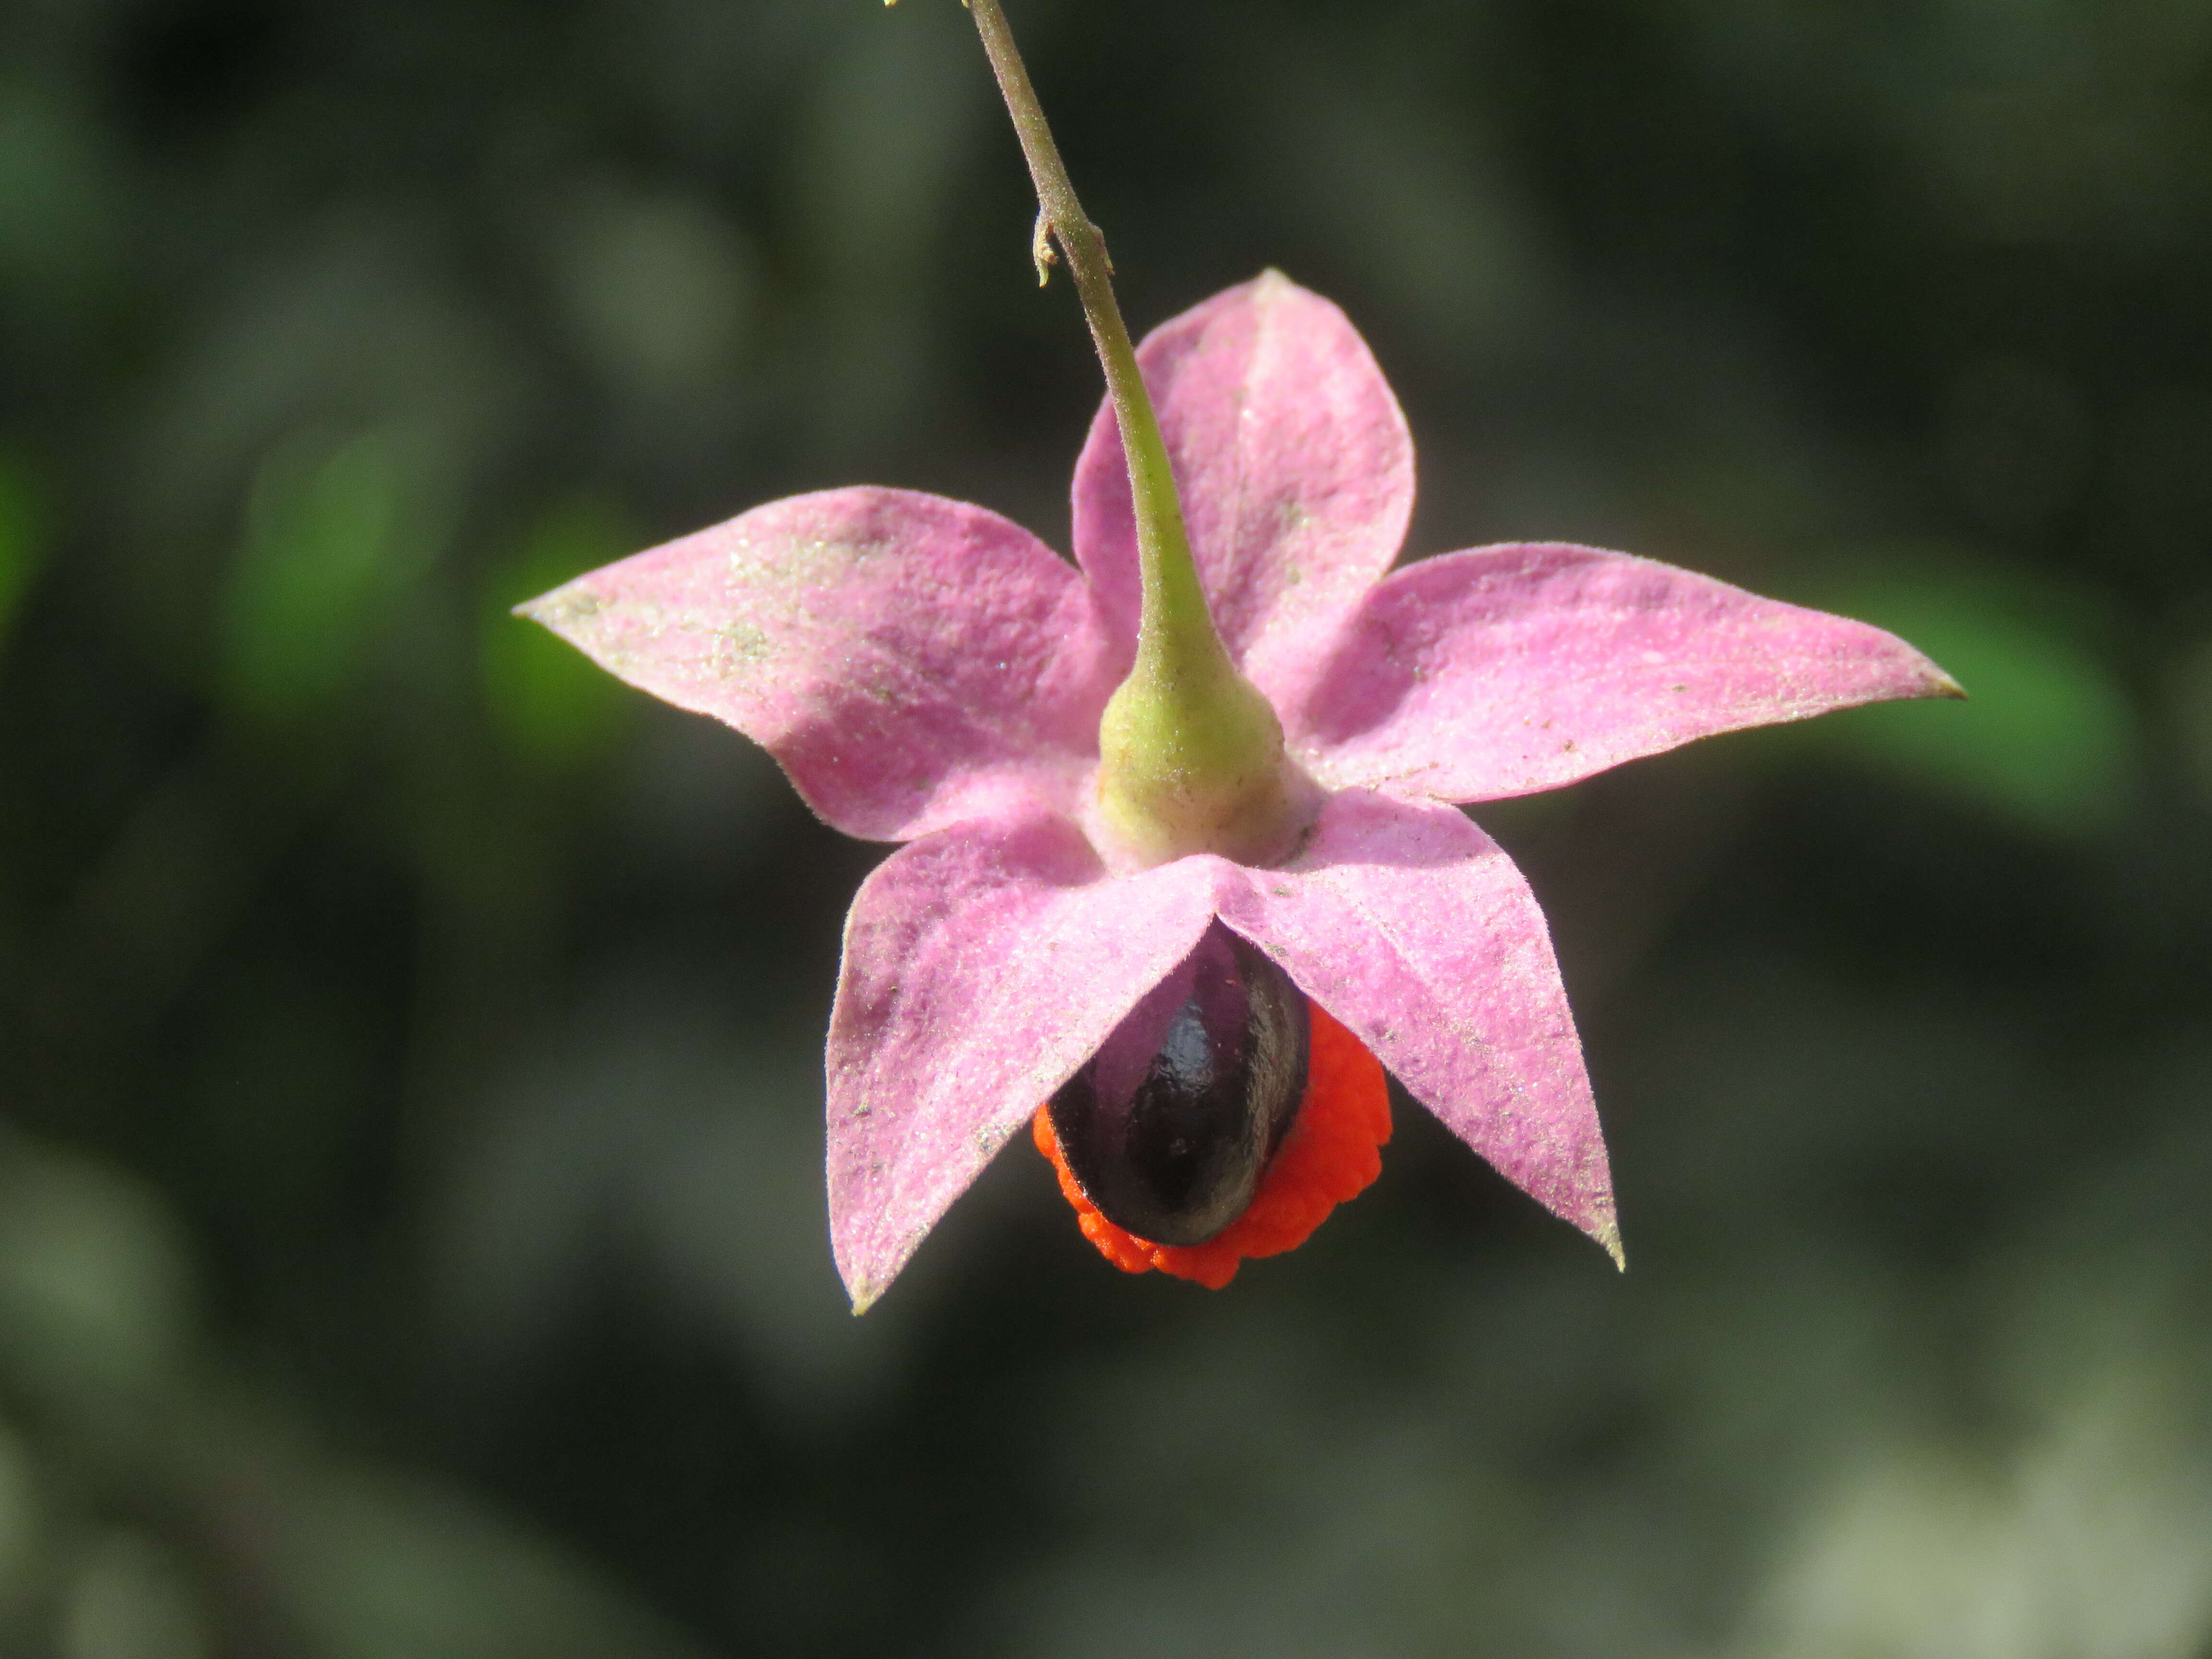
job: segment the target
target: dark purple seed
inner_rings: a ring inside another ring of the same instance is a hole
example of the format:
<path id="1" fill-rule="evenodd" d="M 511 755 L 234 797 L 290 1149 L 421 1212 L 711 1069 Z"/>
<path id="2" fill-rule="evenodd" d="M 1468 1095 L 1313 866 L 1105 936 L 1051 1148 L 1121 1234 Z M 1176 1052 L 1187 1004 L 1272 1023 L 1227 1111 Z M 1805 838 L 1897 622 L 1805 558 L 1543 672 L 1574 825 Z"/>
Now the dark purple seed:
<path id="1" fill-rule="evenodd" d="M 1103 1215 L 1127 1231 L 1155 1244 L 1190 1245 L 1212 1238 L 1243 1214 L 1304 1093 L 1309 1060 L 1310 1018 L 1306 1000 L 1283 972 L 1251 944 L 1215 921 L 1191 954 L 1123 1020 L 1095 1055 L 1051 1098 L 1050 1117 L 1067 1165 Z"/>

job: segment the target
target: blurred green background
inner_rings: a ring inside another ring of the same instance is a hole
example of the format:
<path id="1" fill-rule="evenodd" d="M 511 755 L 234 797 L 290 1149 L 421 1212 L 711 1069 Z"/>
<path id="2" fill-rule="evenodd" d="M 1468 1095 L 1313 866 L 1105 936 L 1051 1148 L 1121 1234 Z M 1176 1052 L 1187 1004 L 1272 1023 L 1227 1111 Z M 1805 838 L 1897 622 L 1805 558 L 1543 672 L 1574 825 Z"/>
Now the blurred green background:
<path id="1" fill-rule="evenodd" d="M 0 1653 L 70 1659 L 600 1656 L 1495 1656 L 1540 1659 L 2207 1659 L 2212 1651 L 2212 15 L 2208 0 L 1012 0 L 1013 19 L 1139 328 L 1273 264 L 1346 307 L 1405 400 L 1423 459 L 1413 552 L 1527 537 L 1622 546 L 1899 629 L 1976 693 L 1713 742 L 1480 817 L 1523 860 L 1553 919 L 1610 1131 L 1632 1270 L 1624 1278 L 1404 1103 L 1382 1181 L 1304 1248 L 1219 1293 L 1113 1273 L 1080 1240 L 1040 1160 L 1010 1148 L 867 1320 L 847 1314 L 824 1237 L 818 1063 L 844 904 L 881 850 L 830 835 L 744 742 L 599 677 L 505 607 L 594 563 L 785 493 L 866 480 L 981 501 L 1066 545 L 1066 482 L 1099 384 L 1067 285 L 1033 285 L 1027 185 L 965 15 L 934 0 L 6 0 L 0 52 Z"/>

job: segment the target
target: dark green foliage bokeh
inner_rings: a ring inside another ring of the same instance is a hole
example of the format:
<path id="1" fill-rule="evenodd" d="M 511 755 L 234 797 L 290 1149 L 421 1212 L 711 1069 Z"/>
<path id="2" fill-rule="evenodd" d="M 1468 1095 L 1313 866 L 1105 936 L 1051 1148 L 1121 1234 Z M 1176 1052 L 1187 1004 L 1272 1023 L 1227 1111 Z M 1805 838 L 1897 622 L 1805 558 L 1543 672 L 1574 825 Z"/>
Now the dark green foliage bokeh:
<path id="1" fill-rule="evenodd" d="M 1305 1248 L 1218 1294 L 1116 1274 L 1091 1255 L 1028 1149 L 1010 1149 L 865 1322 L 846 1313 L 824 1237 L 817 1067 L 844 903 L 880 852 L 830 835 L 743 740 L 606 680 L 506 609 L 582 568 L 783 493 L 866 480 L 979 500 L 1065 544 L 1066 477 L 1098 388 L 1066 283 L 1033 286 L 1027 186 L 966 18 L 951 1 L 12 0 L 0 39 L 0 1652 L 85 1659 L 752 1654 L 1742 1656 L 1744 1659 L 2197 1659 L 2212 1654 L 2212 7 L 2203 1 L 1008 0 L 1139 328 L 1272 264 L 1344 304 L 1401 392 L 1422 455 L 1413 553 L 1524 537 L 1620 545 L 1900 629 L 1976 694 L 1717 741 L 1478 817 L 1522 858 L 1552 917 L 1612 1137 L 1632 1273 L 1539 1212 L 1403 1101 L 1383 1180 Z"/>

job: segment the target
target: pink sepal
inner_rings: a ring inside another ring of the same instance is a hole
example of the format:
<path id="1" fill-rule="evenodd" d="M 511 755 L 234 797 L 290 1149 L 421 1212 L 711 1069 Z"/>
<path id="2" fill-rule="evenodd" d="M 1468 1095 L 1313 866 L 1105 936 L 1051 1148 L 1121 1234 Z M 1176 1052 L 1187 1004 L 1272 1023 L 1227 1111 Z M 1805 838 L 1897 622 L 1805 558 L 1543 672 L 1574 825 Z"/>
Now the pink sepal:
<path id="1" fill-rule="evenodd" d="M 1413 449 L 1403 415 L 1364 342 L 1339 308 L 1273 270 L 1212 298 L 1152 331 L 1139 349 L 1139 363 L 1159 417 L 1200 577 L 1223 641 L 1255 684 L 1272 699 L 1305 660 L 1332 641 L 1368 587 L 1390 567 L 1404 536 L 1413 495 Z M 1119 641 L 1133 642 L 1139 600 L 1133 513 L 1123 453 L 1110 404 L 1101 407 L 1074 474 L 1074 550 Z"/>
<path id="2" fill-rule="evenodd" d="M 1130 1008 L 1194 948 L 1213 913 L 1220 860 L 1186 860 L 1133 876 L 1109 878 L 1079 830 L 1064 819 L 1042 817 L 969 823 L 907 846 L 881 865 L 860 890 L 850 911 L 827 1050 L 830 1214 L 835 1257 L 858 1310 L 887 1287 L 924 1236 L 1005 1141 L 1102 1043 Z"/>
<path id="3" fill-rule="evenodd" d="M 1560 544 L 1508 544 L 1437 556 L 1395 572 L 1370 592 L 1331 653 L 1310 663 L 1306 679 L 1279 708 L 1291 746 L 1327 787 L 1364 786 L 1447 801 L 1474 802 L 1561 787 L 1623 762 L 1724 731 L 1802 719 L 1856 704 L 1893 698 L 1960 695 L 1956 684 L 1919 652 L 1877 627 L 1755 596 L 1723 582 L 1634 556 Z"/>
<path id="4" fill-rule="evenodd" d="M 878 840 L 908 840 L 978 816 L 1071 807 L 1096 755 L 1097 716 L 1115 681 L 1103 634 L 1080 575 L 1027 532 L 984 508 L 915 492 L 855 488 L 787 498 L 589 574 L 520 608 L 628 682 L 683 708 L 719 717 L 769 749 L 822 818 L 848 835 Z"/>
<path id="5" fill-rule="evenodd" d="M 1304 852 L 1285 870 L 1241 869 L 1220 917 L 1281 963 L 1298 986 L 1358 1036 L 1421 1103 L 1508 1178 L 1619 1256 L 1620 1248 L 1607 1157 L 1581 1048 L 1544 919 L 1528 885 L 1504 852 L 1458 811 L 1358 791 L 1331 799 Z"/>

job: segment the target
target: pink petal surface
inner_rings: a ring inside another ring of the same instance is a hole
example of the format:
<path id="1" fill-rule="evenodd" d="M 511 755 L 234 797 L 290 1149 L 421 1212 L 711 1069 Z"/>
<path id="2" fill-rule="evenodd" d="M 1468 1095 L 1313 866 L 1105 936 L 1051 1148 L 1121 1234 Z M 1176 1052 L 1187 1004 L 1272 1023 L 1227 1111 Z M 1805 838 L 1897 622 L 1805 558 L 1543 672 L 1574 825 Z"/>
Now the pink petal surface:
<path id="1" fill-rule="evenodd" d="M 1278 961 L 1302 988 L 1358 1036 L 1423 1105 L 1516 1185 L 1620 1255 L 1607 1157 L 1583 1056 L 1545 921 L 1526 883 L 1504 852 L 1458 811 L 1360 791 L 1333 797 L 1303 854 L 1284 870 L 1233 870 L 1219 915 Z"/>
<path id="2" fill-rule="evenodd" d="M 1272 696 L 1297 665 L 1333 640 L 1367 587 L 1389 568 L 1402 540 L 1413 496 L 1413 449 L 1402 413 L 1364 341 L 1337 307 L 1271 271 L 1211 299 L 1152 332 L 1138 353 L 1171 459 L 1195 558 L 1223 640 L 1256 684 Z M 1109 404 L 1097 416 L 1074 477 L 1074 550 L 1124 647 L 1134 635 L 1139 602 L 1133 517 L 1126 463 Z"/>
<path id="3" fill-rule="evenodd" d="M 1026 531 L 981 508 L 920 493 L 857 487 L 780 501 L 586 575 L 523 608 L 624 680 L 678 706 L 725 720 L 774 753 L 810 805 L 835 828 L 860 838 L 906 840 L 978 815 L 1067 804 L 1096 753 L 1097 714 L 1112 688 L 1105 638 L 1079 574 Z"/>
<path id="4" fill-rule="evenodd" d="M 1373 589 L 1331 653 L 1309 664 L 1307 678 L 1278 703 L 1292 749 L 1328 787 L 1362 785 L 1449 801 L 1479 802 L 1563 786 L 1623 762 L 1727 730 L 1797 720 L 1870 701 L 1960 694 L 1954 683 L 1920 653 L 1879 628 L 1761 598 L 1710 578 L 1627 555 L 1559 544 L 1509 544 L 1443 556 L 1399 570 Z"/>
<path id="5" fill-rule="evenodd" d="M 1116 1024 L 1194 948 L 1213 912 L 1220 860 L 1186 860 L 1134 876 L 1109 878 L 1081 833 L 1068 821 L 1044 817 L 968 825 L 915 842 L 888 859 L 861 887 L 850 912 L 827 1053 L 830 1208 L 834 1255 L 858 1311 L 878 1297 L 931 1228 L 1012 1133 L 1102 1044 Z"/>

